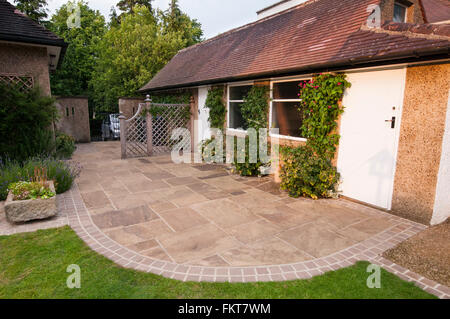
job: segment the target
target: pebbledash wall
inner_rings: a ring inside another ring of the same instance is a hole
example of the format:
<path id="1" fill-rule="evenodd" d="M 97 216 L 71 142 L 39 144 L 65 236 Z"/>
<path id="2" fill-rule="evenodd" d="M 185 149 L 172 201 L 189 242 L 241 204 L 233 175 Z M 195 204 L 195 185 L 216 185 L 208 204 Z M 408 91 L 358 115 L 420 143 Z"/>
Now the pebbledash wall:
<path id="1" fill-rule="evenodd" d="M 407 68 L 407 75 L 401 128 L 393 197 L 393 212 L 403 217 L 426 224 L 444 222 L 450 215 L 450 188 L 448 184 L 450 179 L 449 142 L 449 129 L 448 119 L 446 129 L 446 120 L 450 115 L 449 104 L 450 76 L 450 64 L 441 64 L 439 65 L 416 66 Z"/>
<path id="2" fill-rule="evenodd" d="M 48 59 L 46 48 L 35 46 L 24 45 L 5 43 L 0 43 L 0 74 L 11 74 L 23 76 L 32 76 L 34 80 L 34 84 L 39 86 L 45 95 L 51 95 Z"/>
<path id="3" fill-rule="evenodd" d="M 88 143 L 91 141 L 90 134 L 88 99 L 87 97 L 76 97 L 73 96 L 69 97 L 57 97 L 57 101 L 56 105 L 58 109 L 60 117 L 56 125 L 57 131 L 63 132 L 75 138 L 76 142 L 81 143 Z"/>

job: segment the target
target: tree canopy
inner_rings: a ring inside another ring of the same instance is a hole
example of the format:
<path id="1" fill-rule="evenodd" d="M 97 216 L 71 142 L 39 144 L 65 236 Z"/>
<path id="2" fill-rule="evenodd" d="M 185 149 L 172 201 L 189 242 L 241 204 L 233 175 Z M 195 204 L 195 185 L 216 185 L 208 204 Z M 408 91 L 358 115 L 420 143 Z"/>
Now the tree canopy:
<path id="1" fill-rule="evenodd" d="M 49 25 L 51 30 L 64 39 L 69 45 L 61 68 L 56 71 L 51 77 L 52 91 L 53 95 L 90 95 L 89 88 L 89 83 L 92 79 L 92 75 L 98 56 L 98 43 L 100 42 L 107 30 L 105 20 L 99 11 L 92 10 L 85 1 L 82 0 L 78 2 L 81 10 L 81 28 L 69 28 L 67 22 L 68 17 L 73 13 L 69 9 L 69 3 L 63 5 L 52 17 Z"/>
<path id="2" fill-rule="evenodd" d="M 166 11 L 159 10 L 155 13 L 146 6 L 138 5 L 134 7 L 133 13 L 124 15 L 120 24 L 111 27 L 100 42 L 97 50 L 99 55 L 91 82 L 94 101 L 100 111 L 117 111 L 118 97 L 123 96 L 135 96 L 137 90 L 147 83 L 179 50 L 200 41 L 203 34 L 200 24 L 196 20 L 192 20 L 180 10 L 174 11 L 170 9 Z"/>
<path id="3" fill-rule="evenodd" d="M 155 0 L 121 0 L 117 3 L 117 7 L 123 12 L 128 13 L 132 13 L 136 5 L 139 5 L 147 7 L 151 12 L 152 8 L 152 4 L 151 3 Z"/>
<path id="4" fill-rule="evenodd" d="M 46 8 L 47 4 L 47 0 L 14 0 L 15 5 L 17 9 L 24 13 L 29 17 L 39 23 L 42 23 L 48 16 L 47 10 Z"/>

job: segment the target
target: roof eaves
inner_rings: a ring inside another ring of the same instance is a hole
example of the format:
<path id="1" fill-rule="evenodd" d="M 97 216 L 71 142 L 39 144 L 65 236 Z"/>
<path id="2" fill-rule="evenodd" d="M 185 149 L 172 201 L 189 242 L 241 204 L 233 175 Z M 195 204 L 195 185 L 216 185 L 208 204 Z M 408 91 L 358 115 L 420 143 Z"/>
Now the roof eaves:
<path id="1" fill-rule="evenodd" d="M 244 75 L 233 77 L 221 78 L 183 84 L 140 89 L 138 92 L 143 93 L 162 91 L 207 85 L 246 80 L 253 80 L 261 78 L 292 75 L 302 73 L 316 73 L 328 70 L 337 70 L 345 68 L 355 68 L 394 64 L 401 63 L 414 62 L 433 59 L 437 60 L 450 59 L 450 44 L 439 48 L 433 48 L 409 50 L 388 54 L 378 57 L 374 57 L 373 55 L 337 61 L 305 66 L 296 68 Z"/>

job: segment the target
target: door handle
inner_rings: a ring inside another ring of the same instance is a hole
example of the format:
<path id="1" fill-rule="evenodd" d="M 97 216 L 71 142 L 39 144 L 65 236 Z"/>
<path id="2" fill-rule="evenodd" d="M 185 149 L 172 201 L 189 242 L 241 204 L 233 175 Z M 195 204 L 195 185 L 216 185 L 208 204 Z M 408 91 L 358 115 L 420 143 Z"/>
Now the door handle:
<path id="1" fill-rule="evenodd" d="M 391 122 L 391 129 L 395 129 L 396 121 L 396 117 L 392 117 L 392 118 L 391 120 L 387 120 L 384 122 Z"/>

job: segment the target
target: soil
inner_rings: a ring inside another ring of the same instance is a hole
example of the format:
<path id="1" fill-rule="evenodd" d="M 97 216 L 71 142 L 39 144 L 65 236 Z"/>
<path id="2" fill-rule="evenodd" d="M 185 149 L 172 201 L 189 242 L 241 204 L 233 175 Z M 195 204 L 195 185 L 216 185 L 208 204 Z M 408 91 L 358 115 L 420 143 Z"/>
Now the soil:
<path id="1" fill-rule="evenodd" d="M 425 277 L 433 280 L 450 287 L 450 219 L 443 224 L 432 227 L 422 232 L 402 243 L 392 249 L 385 252 L 384 257 L 404 267 Z"/>

